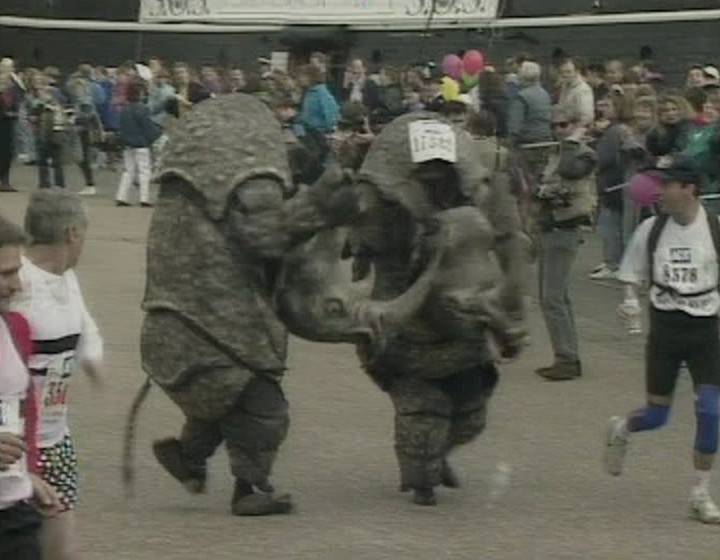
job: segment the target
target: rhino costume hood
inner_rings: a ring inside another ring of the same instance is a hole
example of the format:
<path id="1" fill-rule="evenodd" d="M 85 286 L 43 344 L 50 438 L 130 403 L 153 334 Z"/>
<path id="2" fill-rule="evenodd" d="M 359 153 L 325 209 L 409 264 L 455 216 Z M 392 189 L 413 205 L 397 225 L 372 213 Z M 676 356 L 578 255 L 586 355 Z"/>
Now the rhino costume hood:
<path id="1" fill-rule="evenodd" d="M 417 239 L 417 225 L 440 210 L 433 206 L 421 184 L 412 178 L 416 164 L 412 163 L 409 128 L 411 123 L 422 120 L 433 120 L 447 124 L 451 123 L 435 113 L 421 112 L 400 117 L 384 128 L 367 155 L 358 177 L 362 187 L 364 220 L 353 232 L 354 254 L 369 254 L 375 268 L 376 278 L 373 298 L 381 300 L 391 299 L 404 291 L 413 280 L 411 252 L 413 239 Z M 407 373 L 424 377 L 442 378 L 472 365 L 486 363 L 490 358 L 486 335 L 482 332 L 450 333 L 437 324 L 433 317 L 433 306 L 440 303 L 431 295 L 423 311 L 386 346 L 382 355 L 372 365 L 367 362 L 368 348 L 358 345 L 359 354 L 368 372 L 382 386 L 387 372 Z M 507 191 L 506 182 L 496 180 L 495 173 L 484 166 L 480 145 L 465 131 L 453 125 L 456 142 L 456 161 L 453 165 L 457 171 L 461 193 L 483 213 L 492 225 L 496 238 L 511 232 L 517 227 L 515 204 Z M 394 209 L 398 204 L 407 214 Z"/>
<path id="2" fill-rule="evenodd" d="M 383 197 L 400 202 L 415 217 L 427 215 L 429 208 L 425 194 L 410 182 L 412 169 L 416 166 L 411 159 L 410 139 L 408 130 L 410 123 L 423 120 L 433 120 L 450 125 L 453 124 L 437 114 L 428 112 L 417 112 L 399 117 L 384 128 L 381 134 L 377 137 L 367 155 L 358 176 L 359 181 L 368 182 L 375 186 Z M 474 200 L 490 177 L 488 170 L 479 162 L 477 145 L 466 131 L 453 126 L 456 138 L 456 152 L 457 160 L 454 165 L 459 174 L 461 191 L 467 198 Z"/>
<path id="3" fill-rule="evenodd" d="M 212 99 L 197 105 L 188 117 L 177 122 L 170 131 L 167 146 L 160 159 L 157 175 L 161 180 L 160 194 L 148 235 L 147 282 L 143 309 L 147 312 L 172 312 L 195 331 L 201 333 L 249 370 L 282 372 L 285 368 L 287 331 L 275 314 L 268 287 L 274 274 L 272 263 L 233 244 L 228 223 L 234 191 L 255 178 L 269 178 L 277 181 L 287 194 L 290 184 L 289 166 L 280 125 L 267 107 L 253 97 L 239 94 Z M 143 366 L 160 385 L 173 386 L 183 383 L 175 366 L 153 349 L 157 346 L 154 336 L 145 331 L 142 340 Z"/>
<path id="4" fill-rule="evenodd" d="M 160 181 L 176 175 L 188 182 L 206 200 L 206 211 L 213 220 L 221 219 L 227 207 L 229 197 L 236 187 L 252 177 L 261 176 L 271 176 L 277 178 L 288 192 L 291 186 L 289 166 L 282 130 L 277 120 L 264 103 L 248 95 L 237 94 L 219 97 L 203 103 L 193 109 L 192 118 L 176 121 L 167 134 L 170 139 L 159 159 L 157 177 Z M 204 149 L 197 150 L 201 142 Z"/>

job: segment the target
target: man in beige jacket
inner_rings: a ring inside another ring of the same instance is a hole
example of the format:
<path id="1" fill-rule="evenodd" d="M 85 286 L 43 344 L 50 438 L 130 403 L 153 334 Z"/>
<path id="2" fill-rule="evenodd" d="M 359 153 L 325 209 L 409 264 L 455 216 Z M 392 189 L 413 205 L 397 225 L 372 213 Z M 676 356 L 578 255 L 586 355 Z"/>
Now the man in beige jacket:
<path id="1" fill-rule="evenodd" d="M 560 106 L 554 106 L 551 116 L 554 134 L 559 143 L 558 151 L 551 155 L 544 173 L 542 182 L 535 196 L 538 232 L 538 272 L 540 305 L 553 348 L 554 360 L 552 366 L 536 369 L 538 375 L 550 381 L 572 380 L 581 376 L 581 370 L 576 329 L 569 290 L 569 276 L 579 247 L 582 242 L 581 227 L 590 224 L 596 203 L 595 188 L 596 153 L 583 142 L 583 129 L 574 114 Z"/>

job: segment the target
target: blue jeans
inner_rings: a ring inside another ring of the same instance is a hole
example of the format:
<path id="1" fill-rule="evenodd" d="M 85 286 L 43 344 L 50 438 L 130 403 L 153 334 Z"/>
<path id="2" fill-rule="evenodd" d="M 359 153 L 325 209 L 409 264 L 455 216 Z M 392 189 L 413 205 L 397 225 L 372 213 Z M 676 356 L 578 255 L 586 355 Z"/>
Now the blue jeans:
<path id="1" fill-rule="evenodd" d="M 557 362 L 574 362 L 579 360 L 577 335 L 569 290 L 570 273 L 582 240 L 582 233 L 576 229 L 561 230 L 557 229 L 540 234 L 540 247 L 538 261 L 539 298 L 541 308 Z"/>
<path id="2" fill-rule="evenodd" d="M 617 269 L 621 263 L 624 248 L 623 227 L 623 214 L 621 210 L 602 206 L 599 213 L 598 225 L 602 240 L 603 252 L 603 262 L 612 269 Z"/>

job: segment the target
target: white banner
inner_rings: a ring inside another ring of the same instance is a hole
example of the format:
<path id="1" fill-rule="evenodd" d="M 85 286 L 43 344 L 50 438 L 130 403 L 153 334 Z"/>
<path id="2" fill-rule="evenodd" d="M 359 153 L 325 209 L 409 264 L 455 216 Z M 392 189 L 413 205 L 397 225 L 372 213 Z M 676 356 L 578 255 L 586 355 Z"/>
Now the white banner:
<path id="1" fill-rule="evenodd" d="M 255 0 L 141 0 L 140 20 L 144 22 L 165 22 L 198 21 L 214 23 L 288 25 L 292 24 L 337 25 L 415 24 L 425 26 L 430 18 L 433 4 L 435 8 L 432 21 L 455 24 L 459 26 L 496 19 L 499 0 Z"/>

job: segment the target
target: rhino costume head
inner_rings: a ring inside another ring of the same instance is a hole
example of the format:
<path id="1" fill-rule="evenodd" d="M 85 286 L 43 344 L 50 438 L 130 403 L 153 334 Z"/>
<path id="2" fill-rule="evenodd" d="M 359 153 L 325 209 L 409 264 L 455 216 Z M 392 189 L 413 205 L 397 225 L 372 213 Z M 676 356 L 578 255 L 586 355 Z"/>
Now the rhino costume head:
<path id="1" fill-rule="evenodd" d="M 371 299 L 374 288 L 375 275 L 371 269 L 365 277 L 354 281 L 350 261 L 342 258 L 347 252 L 349 233 L 348 228 L 337 228 L 316 235 L 313 239 L 290 254 L 284 261 L 284 267 L 277 285 L 276 300 L 278 313 L 289 330 L 295 335 L 308 340 L 320 342 L 353 342 L 369 341 L 379 350 L 384 346 L 387 329 L 392 329 L 409 322 L 422 306 L 430 293 L 441 259 L 442 251 L 438 249 L 423 272 L 405 292 L 392 300 L 380 301 Z"/>
<path id="2" fill-rule="evenodd" d="M 423 220 L 440 210 L 434 202 L 432 194 L 427 191 L 425 179 L 455 180 L 458 192 L 467 202 L 478 206 L 482 205 L 491 177 L 489 171 L 479 161 L 476 144 L 467 132 L 436 114 L 425 112 L 419 112 L 399 117 L 389 124 L 376 139 L 368 153 L 358 176 L 358 183 L 371 185 L 381 199 L 398 202 L 417 220 Z M 433 161 L 417 164 L 412 162 L 409 128 L 413 122 L 430 120 L 451 126 L 455 136 L 455 162 L 451 164 L 446 162 Z"/>
<path id="3" fill-rule="evenodd" d="M 378 342 L 383 346 L 387 341 L 386 334 L 406 330 L 417 331 L 419 316 L 426 316 L 424 340 L 437 336 L 462 340 L 471 332 L 471 338 L 486 328 L 503 338 L 508 326 L 499 303 L 502 274 L 493 252 L 496 232 L 484 213 L 492 178 L 477 155 L 477 144 L 464 130 L 453 128 L 456 138 L 456 162 L 431 161 L 421 164 L 412 164 L 409 129 L 412 122 L 429 119 L 450 124 L 431 112 L 401 116 L 387 126 L 374 142 L 357 177 L 361 216 L 352 228 L 322 233 L 287 257 L 277 299 L 283 320 L 293 333 L 312 340 L 330 342 L 358 342 L 361 334 L 377 338 L 379 328 L 384 330 Z M 370 264 L 374 257 L 384 253 L 386 262 L 395 260 L 402 274 L 388 273 L 386 268 L 375 273 Z M 341 259 L 353 255 L 355 270 L 362 269 L 362 274 L 351 275 L 350 264 Z M 382 352 L 384 348 L 375 346 L 374 353 Z M 359 266 L 367 255 L 367 266 Z M 458 362 L 467 354 L 459 352 Z"/>

